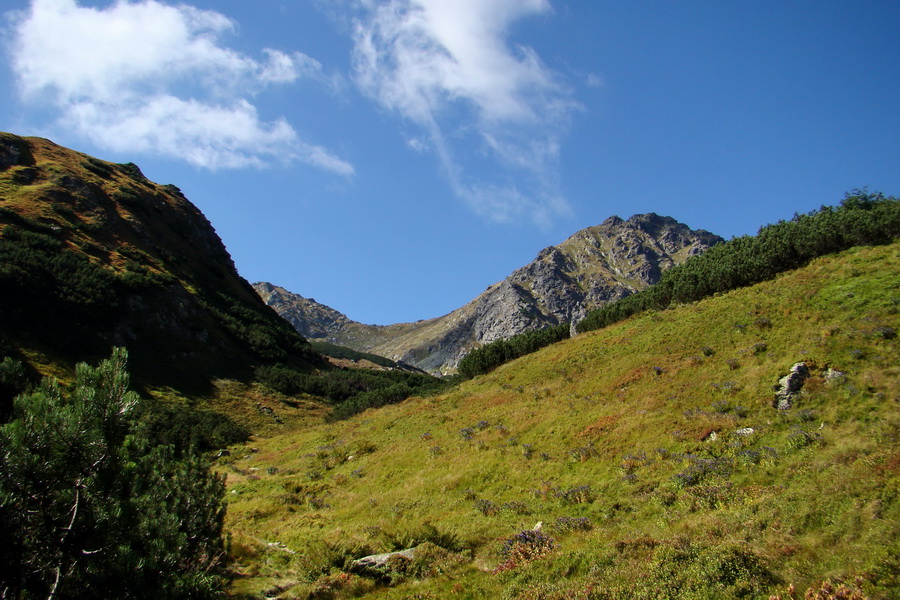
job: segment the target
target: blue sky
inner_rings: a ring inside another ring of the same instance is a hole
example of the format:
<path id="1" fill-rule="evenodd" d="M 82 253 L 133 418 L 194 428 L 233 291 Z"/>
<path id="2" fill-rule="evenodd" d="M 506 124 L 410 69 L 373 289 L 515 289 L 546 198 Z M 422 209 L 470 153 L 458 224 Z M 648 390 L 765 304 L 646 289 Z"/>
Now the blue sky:
<path id="1" fill-rule="evenodd" d="M 426 0 L 257 0 L 106 2 L 63 0 L 8 0 L 3 3 L 0 129 L 23 135 L 39 135 L 106 160 L 137 163 L 151 180 L 178 185 L 212 222 L 247 280 L 267 280 L 323 302 L 362 322 L 384 324 L 441 316 L 536 257 L 538 251 L 606 218 L 653 211 L 726 237 L 755 233 L 761 225 L 840 201 L 845 191 L 860 187 L 900 196 L 900 46 L 900 1 L 774 1 Z"/>

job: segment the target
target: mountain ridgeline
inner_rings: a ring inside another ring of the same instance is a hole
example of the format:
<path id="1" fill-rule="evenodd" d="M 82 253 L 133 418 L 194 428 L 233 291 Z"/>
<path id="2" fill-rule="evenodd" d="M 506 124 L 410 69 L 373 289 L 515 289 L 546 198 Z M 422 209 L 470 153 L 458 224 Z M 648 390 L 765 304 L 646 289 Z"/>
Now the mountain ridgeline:
<path id="1" fill-rule="evenodd" d="M 720 237 L 703 230 L 693 230 L 671 218 L 650 213 L 633 216 L 626 220 L 613 216 L 599 225 L 581 230 L 557 246 L 545 247 L 531 263 L 517 270 L 464 306 L 442 317 L 418 322 L 384 326 L 366 325 L 353 321 L 340 312 L 269 283 L 256 283 L 254 287 L 266 303 L 291 323 L 298 332 L 312 340 L 321 340 L 388 357 L 434 373 L 448 374 L 455 371 L 460 361 L 471 349 L 529 331 L 578 322 L 590 311 L 644 289 L 657 282 L 664 271 L 722 241 Z"/>

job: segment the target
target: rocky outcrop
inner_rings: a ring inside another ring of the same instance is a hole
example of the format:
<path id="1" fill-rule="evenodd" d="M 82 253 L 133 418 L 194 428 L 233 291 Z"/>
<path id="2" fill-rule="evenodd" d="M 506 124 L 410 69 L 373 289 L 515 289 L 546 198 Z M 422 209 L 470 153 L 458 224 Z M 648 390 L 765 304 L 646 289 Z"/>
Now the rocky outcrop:
<path id="1" fill-rule="evenodd" d="M 26 167 L 34 165 L 35 162 L 29 146 L 26 140 L 12 134 L 4 133 L 0 132 L 0 170 L 4 170 L 12 166 L 21 166 Z"/>
<path id="2" fill-rule="evenodd" d="M 411 548 L 405 550 L 367 556 L 351 562 L 349 570 L 356 573 L 370 577 L 381 578 L 385 577 L 392 566 L 398 566 L 399 563 L 406 563 L 410 562 L 414 559 L 417 548 Z"/>
<path id="3" fill-rule="evenodd" d="M 776 386 L 774 386 L 775 394 L 773 402 L 773 406 L 779 410 L 787 410 L 792 408 L 794 401 L 799 394 L 805 382 L 810 376 L 810 370 L 806 363 L 802 362 L 798 362 L 793 365 L 788 374 L 781 378 Z"/>
<path id="4" fill-rule="evenodd" d="M 576 323 L 589 311 L 655 283 L 664 270 L 721 241 L 719 237 L 702 230 L 693 230 L 671 218 L 649 213 L 623 219 L 613 216 L 597 226 L 581 230 L 560 244 L 543 249 L 531 263 L 517 270 L 504 280 L 491 286 L 473 301 L 445 316 L 420 322 L 385 326 L 364 325 L 354 322 L 339 312 L 267 283 L 259 283 L 254 286 L 263 299 L 305 336 L 388 357 L 434 373 L 445 374 L 454 372 L 461 358 L 474 347 L 528 331 L 567 322 Z"/>

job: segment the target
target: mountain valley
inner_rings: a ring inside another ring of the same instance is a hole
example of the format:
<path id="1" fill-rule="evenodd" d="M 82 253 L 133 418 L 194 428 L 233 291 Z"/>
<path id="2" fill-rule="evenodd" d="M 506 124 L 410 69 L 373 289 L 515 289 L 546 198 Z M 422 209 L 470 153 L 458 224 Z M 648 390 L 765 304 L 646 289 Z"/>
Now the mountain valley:
<path id="1" fill-rule="evenodd" d="M 0 133 L 0 536 L 0 598 L 140 597 L 311 600 L 496 598 L 504 600 L 721 599 L 896 599 L 900 591 L 900 200 L 857 190 L 841 202 L 729 241 L 652 213 L 608 220 L 578 232 L 449 315 L 417 323 L 372 327 L 271 284 L 244 281 L 210 222 L 175 186 L 152 183 L 134 165 L 103 161 L 44 140 Z M 576 322 L 564 339 L 504 355 L 503 343 Z M 478 375 L 449 375 L 466 355 L 492 352 L 494 361 Z"/>

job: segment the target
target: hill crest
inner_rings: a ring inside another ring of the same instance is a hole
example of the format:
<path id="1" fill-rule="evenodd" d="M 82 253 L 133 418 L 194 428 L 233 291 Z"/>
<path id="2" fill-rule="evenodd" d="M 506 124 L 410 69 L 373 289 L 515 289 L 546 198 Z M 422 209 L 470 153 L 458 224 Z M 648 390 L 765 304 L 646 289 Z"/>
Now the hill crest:
<path id="1" fill-rule="evenodd" d="M 206 217 L 175 186 L 152 183 L 135 165 L 105 162 L 41 138 L 26 138 L 2 132 L 0 142 L 0 305 L 5 316 L 0 326 L 1 353 L 44 355 L 49 363 L 73 364 L 81 360 L 94 361 L 107 356 L 112 346 L 129 346 L 132 370 L 139 381 L 169 384 L 191 379 L 209 380 L 212 375 L 247 373 L 253 365 L 275 361 L 307 366 L 319 360 L 303 338 L 260 301 L 251 286 L 237 273 L 230 255 Z"/>

